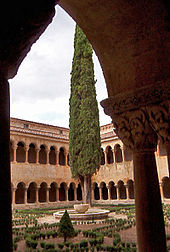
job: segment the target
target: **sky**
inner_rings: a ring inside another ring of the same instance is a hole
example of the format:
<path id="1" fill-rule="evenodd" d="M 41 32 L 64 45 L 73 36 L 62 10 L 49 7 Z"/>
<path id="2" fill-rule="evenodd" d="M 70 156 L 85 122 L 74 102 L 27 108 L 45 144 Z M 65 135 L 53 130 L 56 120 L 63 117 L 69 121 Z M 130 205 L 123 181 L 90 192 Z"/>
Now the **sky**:
<path id="1" fill-rule="evenodd" d="M 57 6 L 56 9 L 56 14 L 52 22 L 33 46 L 20 66 L 17 74 L 13 79 L 9 80 L 10 86 L 10 113 L 11 117 L 53 125 L 69 128 L 69 105 L 71 72 L 74 49 L 74 41 L 75 23 L 73 20 L 61 7 Z M 103 109 L 100 104 L 100 101 L 108 97 L 104 78 L 97 56 L 93 52 L 93 58 L 95 75 L 95 79 L 97 79 L 96 88 L 97 98 L 99 109 L 100 126 L 111 122 L 111 118 L 103 113 Z"/>

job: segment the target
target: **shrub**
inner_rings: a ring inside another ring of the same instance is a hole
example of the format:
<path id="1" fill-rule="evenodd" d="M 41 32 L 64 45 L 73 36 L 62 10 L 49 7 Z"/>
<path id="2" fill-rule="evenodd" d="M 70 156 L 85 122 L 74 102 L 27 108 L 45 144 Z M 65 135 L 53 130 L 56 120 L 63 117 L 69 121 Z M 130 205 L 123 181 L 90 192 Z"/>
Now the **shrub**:
<path id="1" fill-rule="evenodd" d="M 45 248 L 45 246 L 46 242 L 42 241 L 40 243 L 41 248 Z"/>
<path id="2" fill-rule="evenodd" d="M 80 242 L 80 248 L 81 248 L 84 247 L 82 248 L 88 247 L 88 241 L 87 240 L 83 240 L 81 241 Z"/>
<path id="3" fill-rule="evenodd" d="M 64 237 L 64 242 L 66 242 L 67 237 L 71 237 L 75 236 L 75 232 L 70 218 L 68 213 L 66 209 L 65 212 L 62 217 L 60 221 L 58 231 L 58 235 Z"/>
<path id="4" fill-rule="evenodd" d="M 45 249 L 47 249 L 47 250 L 55 248 L 55 247 L 54 243 L 46 243 L 45 245 Z"/>
<path id="5" fill-rule="evenodd" d="M 63 249 L 64 245 L 64 243 L 59 243 L 57 244 L 59 249 Z"/>

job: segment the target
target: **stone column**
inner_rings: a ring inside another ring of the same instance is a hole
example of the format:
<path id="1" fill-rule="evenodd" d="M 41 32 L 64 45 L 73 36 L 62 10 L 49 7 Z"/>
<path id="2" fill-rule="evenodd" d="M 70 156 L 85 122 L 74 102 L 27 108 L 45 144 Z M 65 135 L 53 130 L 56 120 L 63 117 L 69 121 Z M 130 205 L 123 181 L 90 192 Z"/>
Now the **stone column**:
<path id="1" fill-rule="evenodd" d="M 29 164 L 28 163 L 28 155 L 29 145 L 25 145 L 25 163 Z"/>
<path id="2" fill-rule="evenodd" d="M 166 251 L 166 246 L 165 231 L 162 207 L 160 194 L 158 177 L 156 164 L 154 152 L 155 152 L 157 144 L 157 136 L 148 123 L 145 109 L 141 109 L 135 111 L 123 113 L 115 118 L 116 119 L 115 124 L 117 133 L 123 142 L 128 147 L 132 149 L 133 153 L 134 172 L 135 186 L 135 198 L 136 216 L 136 220 L 138 247 L 139 252 L 148 251 Z"/>
<path id="3" fill-rule="evenodd" d="M 16 154 L 17 146 L 18 148 L 16 141 L 13 145 L 14 157 L 13 163 L 16 163 Z"/>
<path id="4" fill-rule="evenodd" d="M 110 186 L 107 186 L 108 192 L 108 200 L 112 200 L 111 199 Z"/>
<path id="5" fill-rule="evenodd" d="M 45 160 L 47 160 L 46 164 L 49 164 L 49 157 L 50 149 L 48 148 L 46 148 L 46 153 L 47 159 Z"/>
<path id="6" fill-rule="evenodd" d="M 126 191 L 126 197 L 128 201 L 130 197 L 129 196 L 129 190 L 128 185 L 125 185 Z"/>
<path id="7" fill-rule="evenodd" d="M 65 166 L 69 165 L 67 163 L 67 159 L 68 151 L 65 151 Z"/>
<path id="8" fill-rule="evenodd" d="M 60 164 L 59 163 L 59 152 L 60 151 L 56 150 L 56 165 Z"/>
<path id="9" fill-rule="evenodd" d="M 116 165 L 116 156 L 115 149 L 111 150 L 113 151 L 113 160 Z"/>
<path id="10" fill-rule="evenodd" d="M 47 187 L 46 194 L 46 202 L 49 203 L 49 193 L 50 187 Z"/>
<path id="11" fill-rule="evenodd" d="M 9 106 L 10 102 L 9 89 L 9 84 L 8 82 L 2 73 L 0 73 L 0 133 L 1 131 L 0 138 L 0 176 L 1 180 L 0 185 L 0 214 L 1 218 L 0 222 L 1 246 L 1 251 L 12 251 L 12 221 L 11 200 L 11 184 L 10 161 L 10 148 L 9 150 L 10 142 L 10 115 Z"/>
<path id="12" fill-rule="evenodd" d="M 74 189 L 74 200 L 77 201 L 77 190 L 75 186 Z"/>
<path id="13" fill-rule="evenodd" d="M 107 151 L 105 149 L 104 153 L 105 159 L 105 164 L 107 165 L 108 164 L 107 155 Z"/>
<path id="14" fill-rule="evenodd" d="M 39 203 L 38 196 L 39 187 L 36 187 L 36 192 L 35 203 L 38 204 Z"/>
<path id="15" fill-rule="evenodd" d="M 160 193 L 162 201 L 164 200 L 164 195 L 163 190 L 162 183 L 163 182 L 159 183 L 160 187 Z"/>
<path id="16" fill-rule="evenodd" d="M 117 200 L 120 200 L 120 195 L 119 186 L 117 185 L 115 185 L 116 189 L 117 196 Z"/>
<path id="17" fill-rule="evenodd" d="M 12 205 L 16 204 L 15 203 L 15 194 L 16 188 L 12 188 Z"/>
<path id="18" fill-rule="evenodd" d="M 25 187 L 25 191 L 24 200 L 24 204 L 27 204 L 27 189 L 29 188 Z"/>
<path id="19" fill-rule="evenodd" d="M 40 163 L 39 162 L 39 150 L 41 150 L 37 148 L 35 149 L 36 153 L 36 164 Z"/>
<path id="20" fill-rule="evenodd" d="M 99 188 L 100 201 L 101 200 L 103 200 L 102 189 L 101 185 Z"/>
<path id="21" fill-rule="evenodd" d="M 154 115 L 151 104 L 140 108 L 140 102 L 144 106 L 147 95 L 151 95 L 153 90 L 142 90 L 140 94 L 136 94 L 135 101 L 138 100 L 138 106 L 136 106 L 137 102 L 133 103 L 134 95 L 129 93 L 127 97 L 113 98 L 109 98 L 106 100 L 102 101 L 102 105 L 105 109 L 106 114 L 111 116 L 116 129 L 116 133 L 125 145 L 127 147 L 131 149 L 133 153 L 134 176 L 135 184 L 135 198 L 136 218 L 136 222 L 138 246 L 138 251 L 141 252 L 147 251 L 164 252 L 166 251 L 166 240 L 164 222 L 159 186 L 157 170 L 154 152 L 156 150 L 157 140 L 157 134 L 153 128 L 159 127 L 159 123 L 155 123 L 156 112 Z M 157 124 L 155 127 L 151 127 L 151 119 L 153 119 L 153 125 Z M 126 100 L 127 102 L 125 106 L 122 102 Z M 116 102 L 120 106 L 115 107 Z M 158 114 L 162 114 L 159 109 Z M 165 128 L 167 131 L 167 124 Z"/>
<path id="22" fill-rule="evenodd" d="M 124 147 L 121 147 L 122 155 L 123 162 L 125 162 Z"/>
<path id="23" fill-rule="evenodd" d="M 153 129 L 155 130 L 159 137 L 161 143 L 165 145 L 166 150 L 167 154 L 168 166 L 169 176 L 170 178 L 170 132 L 170 124 L 169 120 L 170 108 L 170 102 L 168 101 L 166 101 L 156 105 L 147 106 L 146 109 L 148 113 L 150 122 Z"/>

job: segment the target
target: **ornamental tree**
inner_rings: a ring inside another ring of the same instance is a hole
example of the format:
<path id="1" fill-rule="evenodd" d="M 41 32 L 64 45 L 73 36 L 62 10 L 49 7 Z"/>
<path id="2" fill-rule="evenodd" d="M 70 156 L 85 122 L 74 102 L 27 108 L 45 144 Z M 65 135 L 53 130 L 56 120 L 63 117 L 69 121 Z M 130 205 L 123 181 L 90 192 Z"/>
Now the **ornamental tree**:
<path id="1" fill-rule="evenodd" d="M 69 134 L 69 162 L 73 178 L 79 178 L 83 191 L 83 197 L 84 203 L 91 203 L 91 177 L 96 171 L 100 167 L 101 153 L 100 127 L 99 124 L 99 115 L 98 106 L 96 98 L 96 94 L 94 74 L 94 67 L 92 57 L 92 48 L 88 40 L 82 30 L 76 25 L 74 41 L 74 55 L 72 64 L 71 81 L 71 91 L 69 103 L 70 103 L 70 112 L 69 125 L 70 129 Z"/>
<path id="2" fill-rule="evenodd" d="M 67 211 L 66 209 L 59 223 L 59 227 L 57 232 L 59 236 L 64 237 L 64 242 L 66 242 L 66 239 L 69 237 L 74 237 L 75 235 L 75 231 L 72 224 L 71 220 Z"/>

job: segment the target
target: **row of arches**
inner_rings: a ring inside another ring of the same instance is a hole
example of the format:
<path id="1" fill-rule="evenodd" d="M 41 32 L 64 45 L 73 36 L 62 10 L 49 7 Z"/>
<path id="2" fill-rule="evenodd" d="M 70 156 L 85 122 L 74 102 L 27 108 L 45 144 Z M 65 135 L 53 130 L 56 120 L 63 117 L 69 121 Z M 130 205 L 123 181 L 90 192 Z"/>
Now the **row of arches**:
<path id="1" fill-rule="evenodd" d="M 61 147 L 58 151 L 54 145 L 49 148 L 42 144 L 38 149 L 34 143 L 30 143 L 28 147 L 25 143 L 20 141 L 14 146 L 11 141 L 10 148 L 10 162 L 25 163 L 25 162 L 30 163 L 48 164 L 55 165 L 57 164 L 62 165 L 69 165 L 69 156 L 68 152 L 65 148 Z M 101 161 L 101 165 L 116 163 L 118 163 L 126 161 L 131 161 L 132 159 L 132 155 L 131 151 L 125 148 L 122 153 L 121 145 L 117 144 L 114 146 L 114 150 L 112 150 L 111 146 L 107 146 L 104 152 L 103 148 L 101 148 L 102 154 Z"/>
<path id="2" fill-rule="evenodd" d="M 103 148 L 102 147 L 102 152 L 101 165 L 108 164 L 116 163 L 120 163 L 126 161 L 131 161 L 132 159 L 132 153 L 129 149 L 125 148 L 122 150 L 121 146 L 118 144 L 117 144 L 112 148 L 111 146 L 107 146 L 104 152 Z"/>
<path id="3" fill-rule="evenodd" d="M 15 148 L 13 146 L 11 142 L 10 147 L 10 160 L 11 162 L 24 163 L 26 162 L 31 163 L 50 164 L 53 165 L 59 164 L 60 165 L 69 165 L 69 156 L 66 150 L 62 147 L 61 147 L 58 152 L 57 149 L 53 146 L 49 147 L 51 148 L 49 149 L 44 145 L 40 145 L 40 147 L 41 148 L 37 149 L 35 144 L 31 143 L 28 147 L 22 142 L 18 142 Z"/>
<path id="4" fill-rule="evenodd" d="M 31 182 L 27 188 L 24 182 L 17 183 L 17 187 L 12 189 L 12 203 L 15 204 L 39 203 L 47 202 L 68 201 L 82 201 L 82 189 L 80 183 L 77 185 L 73 182 L 70 183 L 68 187 L 64 181 L 58 186 L 56 182 L 52 182 L 49 188 L 46 182 L 42 182 L 38 188 L 37 184 L 35 182 Z M 119 200 L 134 199 L 134 182 L 130 178 L 125 185 L 121 179 L 116 185 L 112 180 L 107 184 L 104 182 L 99 183 L 94 182 L 92 186 L 92 200 Z M 170 199 L 170 180 L 168 177 L 164 177 L 160 186 L 161 196 L 166 199 Z"/>
<path id="5" fill-rule="evenodd" d="M 80 183 L 77 185 L 73 182 L 70 183 L 68 187 L 64 181 L 58 186 L 56 182 L 52 182 L 49 188 L 46 182 L 42 182 L 38 188 L 37 184 L 35 182 L 31 182 L 27 188 L 24 182 L 18 182 L 17 187 L 12 189 L 12 204 L 20 204 L 48 202 L 65 201 L 82 201 L 82 189 Z M 109 182 L 107 186 L 105 182 L 101 182 L 99 185 L 95 182 L 92 186 L 92 200 L 105 200 L 128 199 L 134 199 L 134 184 L 132 180 L 129 180 L 125 186 L 123 181 L 119 181 L 117 185 L 112 181 Z"/>

